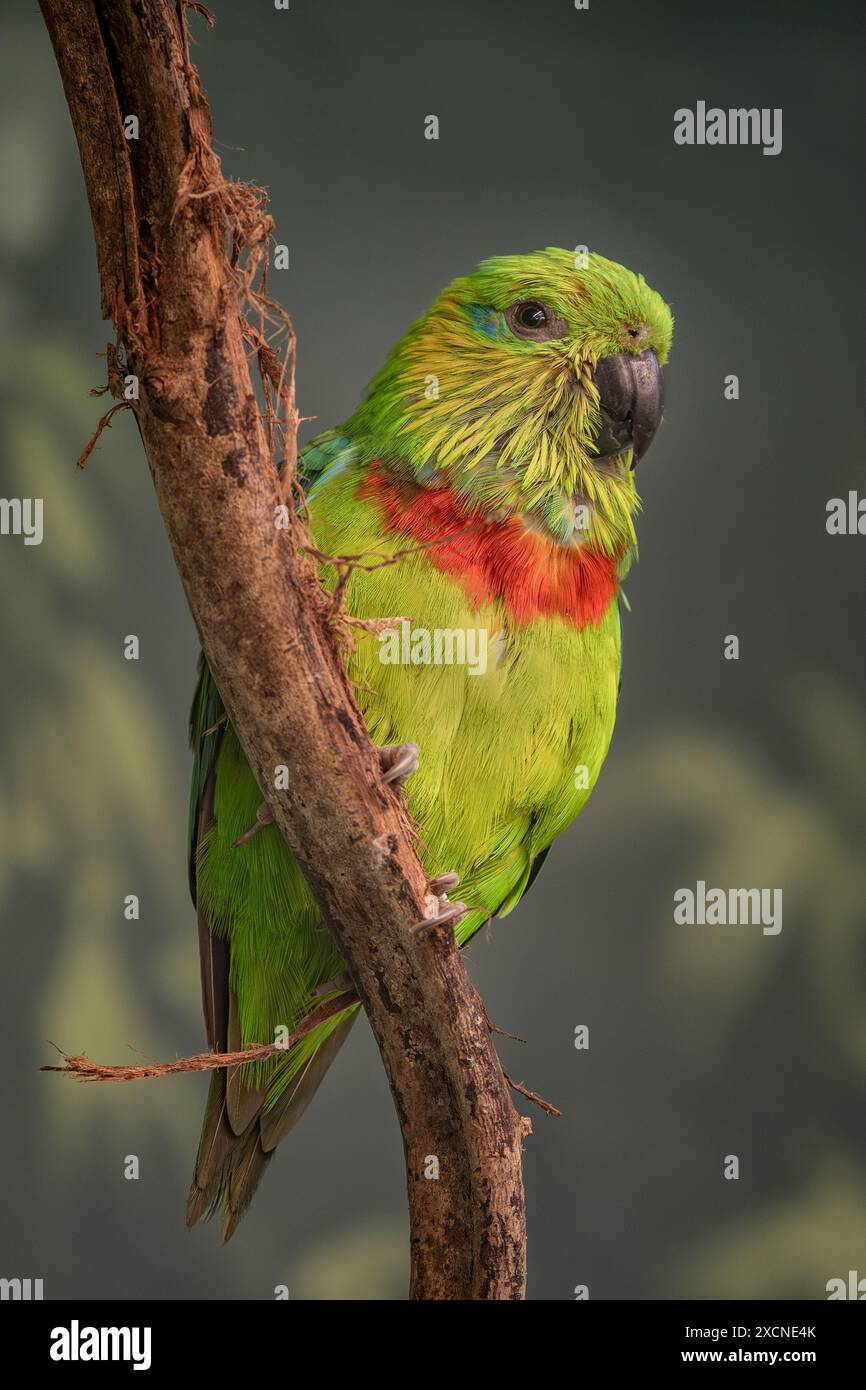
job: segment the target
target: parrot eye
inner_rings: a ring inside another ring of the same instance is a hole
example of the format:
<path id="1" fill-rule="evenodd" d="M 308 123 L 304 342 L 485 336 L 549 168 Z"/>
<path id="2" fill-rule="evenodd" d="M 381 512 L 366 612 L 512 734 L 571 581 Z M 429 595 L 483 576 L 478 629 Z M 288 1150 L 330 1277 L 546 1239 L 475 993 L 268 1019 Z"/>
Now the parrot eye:
<path id="1" fill-rule="evenodd" d="M 530 299 L 518 302 L 506 310 L 505 316 L 512 333 L 525 340 L 541 341 L 559 338 L 565 336 L 568 330 L 565 321 L 538 300 Z"/>
<path id="2" fill-rule="evenodd" d="M 528 301 L 518 307 L 515 317 L 523 328 L 535 329 L 546 324 L 547 320 L 547 314 L 544 306 L 536 301 Z"/>

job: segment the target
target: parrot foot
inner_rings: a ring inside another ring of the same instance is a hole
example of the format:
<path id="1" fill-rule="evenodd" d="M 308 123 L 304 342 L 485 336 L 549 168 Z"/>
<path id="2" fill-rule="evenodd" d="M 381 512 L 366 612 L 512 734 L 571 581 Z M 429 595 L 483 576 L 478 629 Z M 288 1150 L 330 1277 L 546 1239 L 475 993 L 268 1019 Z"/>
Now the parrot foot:
<path id="1" fill-rule="evenodd" d="M 250 840 L 255 835 L 265 826 L 272 823 L 274 819 L 273 812 L 267 802 L 262 802 L 257 809 L 255 819 L 251 825 L 233 842 L 232 848 L 236 848 Z"/>
<path id="2" fill-rule="evenodd" d="M 469 910 L 466 904 L 459 902 L 450 902 L 445 894 L 429 894 L 427 900 L 430 910 L 430 915 L 413 924 L 413 930 L 418 930 L 441 926 L 448 924 L 456 925 Z"/>
<path id="3" fill-rule="evenodd" d="M 382 746 L 377 749 L 384 782 L 400 787 L 417 771 L 419 763 L 419 750 L 416 744 L 408 742 L 403 744 Z"/>
<path id="4" fill-rule="evenodd" d="M 438 897 L 446 894 L 455 887 L 459 885 L 460 879 L 458 874 L 449 872 L 438 876 L 428 883 L 428 891 L 432 894 Z"/>

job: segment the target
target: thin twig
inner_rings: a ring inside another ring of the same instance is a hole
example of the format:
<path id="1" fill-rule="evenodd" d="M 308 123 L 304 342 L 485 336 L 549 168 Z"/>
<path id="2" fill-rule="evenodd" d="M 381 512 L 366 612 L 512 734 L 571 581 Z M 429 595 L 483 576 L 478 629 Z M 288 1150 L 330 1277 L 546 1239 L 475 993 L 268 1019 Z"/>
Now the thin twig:
<path id="1" fill-rule="evenodd" d="M 561 1117 L 562 1112 L 553 1105 L 511 1078 L 509 1074 L 503 1068 L 503 1075 L 511 1088 L 544 1111 L 548 1116 Z"/>
<path id="2" fill-rule="evenodd" d="M 411 623 L 411 619 L 403 616 L 363 619 L 344 614 L 342 619 L 348 626 L 360 629 L 374 635 L 378 635 L 385 632 L 398 629 L 402 624 Z"/>
<path id="3" fill-rule="evenodd" d="M 526 1039 L 518 1035 L 508 1032 L 497 1025 L 491 1020 L 485 1006 L 484 1013 L 488 1028 L 494 1033 L 513 1041 L 517 1041 L 521 1043 L 526 1043 Z"/>
<path id="4" fill-rule="evenodd" d="M 304 547 L 307 553 L 321 565 L 330 565 L 340 573 L 345 570 L 350 573 L 354 569 L 370 572 L 398 563 L 402 559 L 414 554 L 421 553 L 440 545 L 448 544 L 454 541 L 490 525 L 489 518 L 483 518 L 473 524 L 442 536 L 387 554 L 373 550 L 359 553 L 333 556 L 321 551 L 312 545 Z"/>
<path id="5" fill-rule="evenodd" d="M 117 412 L 131 408 L 131 401 L 122 401 L 114 406 L 100 418 L 93 435 L 76 461 L 76 467 L 79 471 L 84 468 L 90 456 L 104 429 L 110 426 L 112 418 Z"/>
<path id="6" fill-rule="evenodd" d="M 84 1054 L 76 1055 L 68 1054 L 57 1048 L 64 1061 L 63 1066 L 43 1066 L 38 1069 L 43 1072 L 56 1072 L 79 1081 L 129 1081 L 175 1074 L 218 1069 L 244 1063 L 255 1062 L 288 1050 L 316 1027 L 359 1001 L 354 989 L 343 993 L 313 1010 L 290 1036 L 279 1043 L 264 1044 L 233 1052 L 207 1052 L 176 1060 L 171 1063 L 136 1066 L 102 1065 L 93 1062 Z"/>

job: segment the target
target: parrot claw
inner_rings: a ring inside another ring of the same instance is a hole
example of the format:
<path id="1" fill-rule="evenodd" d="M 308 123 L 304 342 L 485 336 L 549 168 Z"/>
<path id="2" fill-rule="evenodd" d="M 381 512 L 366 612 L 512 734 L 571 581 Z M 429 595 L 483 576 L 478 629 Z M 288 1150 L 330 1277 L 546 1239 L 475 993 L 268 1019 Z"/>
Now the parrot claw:
<path id="1" fill-rule="evenodd" d="M 380 746 L 378 751 L 383 780 L 387 783 L 400 787 L 417 771 L 419 763 L 419 750 L 416 744 L 408 742 L 403 744 Z"/>
<path id="2" fill-rule="evenodd" d="M 460 879 L 458 874 L 452 872 L 448 872 L 440 875 L 429 882 L 428 887 L 429 892 L 438 897 L 447 893 L 459 885 Z"/>
<path id="3" fill-rule="evenodd" d="M 467 905 L 461 902 L 450 902 L 445 894 L 436 896 L 431 894 L 428 898 L 431 908 L 431 915 L 427 916 L 420 921 L 413 924 L 413 931 L 448 924 L 456 925 L 468 911 Z"/>
<path id="4" fill-rule="evenodd" d="M 262 802 L 257 809 L 255 819 L 251 825 L 233 842 L 232 848 L 236 848 L 250 840 L 255 835 L 265 826 L 272 823 L 274 819 L 273 812 L 267 802 Z"/>

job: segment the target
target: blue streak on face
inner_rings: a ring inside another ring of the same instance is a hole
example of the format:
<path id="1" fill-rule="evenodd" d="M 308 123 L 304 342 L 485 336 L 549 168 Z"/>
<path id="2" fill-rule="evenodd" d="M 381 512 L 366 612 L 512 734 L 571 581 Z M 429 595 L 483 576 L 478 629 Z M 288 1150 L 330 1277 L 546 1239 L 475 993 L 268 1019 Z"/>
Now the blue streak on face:
<path id="1" fill-rule="evenodd" d="M 484 333 L 489 337 L 494 339 L 500 336 L 504 327 L 504 319 L 502 313 L 492 308 L 474 304 L 465 306 L 465 311 L 473 325 L 477 330 Z"/>

